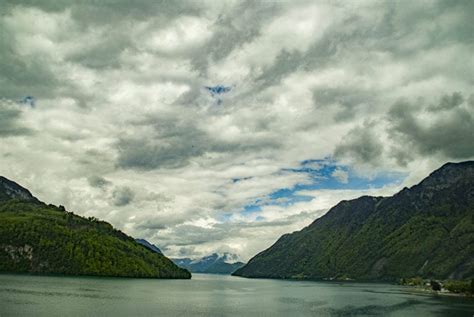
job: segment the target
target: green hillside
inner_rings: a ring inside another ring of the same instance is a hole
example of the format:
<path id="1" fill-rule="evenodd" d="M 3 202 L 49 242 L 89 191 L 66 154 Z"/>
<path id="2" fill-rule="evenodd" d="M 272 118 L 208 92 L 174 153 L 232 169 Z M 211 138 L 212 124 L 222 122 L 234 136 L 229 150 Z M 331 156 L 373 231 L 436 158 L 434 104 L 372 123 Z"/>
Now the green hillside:
<path id="1" fill-rule="evenodd" d="M 234 275 L 248 277 L 327 279 L 392 280 L 404 277 L 420 276 L 425 278 L 454 279 L 474 278 L 474 161 L 455 164 L 449 163 L 433 173 L 419 184 L 410 189 L 406 188 L 392 197 L 372 197 L 366 196 L 350 201 L 342 201 L 334 207 L 325 215 L 300 231 L 284 235 L 271 247 L 252 258 L 247 265 L 236 271 Z"/>
<path id="2" fill-rule="evenodd" d="M 62 208 L 40 202 L 25 189 L 15 183 L 0 177 L 0 272 L 10 272 L 44 274 L 86 275 L 103 276 L 167 278 L 190 278 L 191 274 L 186 270 L 178 267 L 166 257 L 150 250 L 120 231 L 113 228 L 109 223 L 92 218 L 87 219 L 66 211 Z"/>

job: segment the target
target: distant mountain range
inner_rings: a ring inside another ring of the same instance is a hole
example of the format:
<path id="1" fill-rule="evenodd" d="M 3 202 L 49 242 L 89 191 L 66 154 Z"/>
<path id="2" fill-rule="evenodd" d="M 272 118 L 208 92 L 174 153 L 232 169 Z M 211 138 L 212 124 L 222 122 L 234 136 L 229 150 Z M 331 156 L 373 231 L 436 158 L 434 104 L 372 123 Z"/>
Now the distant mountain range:
<path id="1" fill-rule="evenodd" d="M 65 210 L 62 206 L 47 205 L 36 198 L 26 189 L 14 182 L 0 176 L 0 272 L 14 272 L 23 273 L 110 276 L 164 278 L 190 278 L 191 274 L 187 270 L 177 267 L 174 263 L 151 247 L 142 245 L 129 236 L 114 228 L 108 223 L 92 217 L 88 218 L 81 217 Z"/>
<path id="2" fill-rule="evenodd" d="M 398 278 L 419 276 L 426 278 L 453 279 L 465 279 L 474 277 L 474 161 L 459 163 L 449 163 L 434 172 L 417 185 L 407 188 L 390 197 L 375 197 L 365 196 L 349 201 L 341 201 L 326 214 L 301 231 L 283 235 L 274 245 L 254 257 L 243 267 L 237 270 L 233 275 L 247 277 L 321 279 L 393 280 Z"/>
<path id="3" fill-rule="evenodd" d="M 180 267 L 187 269 L 194 273 L 200 273 L 223 274 L 229 274 L 246 264 L 238 261 L 238 256 L 230 253 L 225 253 L 221 255 L 214 253 L 210 255 L 196 260 L 188 258 L 175 258 L 171 260 Z"/>
<path id="4" fill-rule="evenodd" d="M 171 259 L 177 266 L 184 268 L 194 273 L 224 274 L 229 274 L 246 264 L 238 261 L 238 256 L 230 253 L 224 253 L 221 255 L 214 253 L 210 255 L 199 259 L 194 260 L 190 258 L 177 258 Z M 161 250 L 155 245 L 144 239 L 136 239 L 135 241 L 156 253 L 163 254 Z"/>

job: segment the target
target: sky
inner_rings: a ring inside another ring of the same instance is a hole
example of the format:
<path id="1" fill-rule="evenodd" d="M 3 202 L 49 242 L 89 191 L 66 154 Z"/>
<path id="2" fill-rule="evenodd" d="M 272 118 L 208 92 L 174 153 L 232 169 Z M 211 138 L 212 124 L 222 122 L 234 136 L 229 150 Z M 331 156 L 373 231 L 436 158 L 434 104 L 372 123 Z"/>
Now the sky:
<path id="1" fill-rule="evenodd" d="M 454 162 L 474 159 L 474 24 L 472 20 L 474 1 L 188 1 L 14 1 L 0 1 L 0 174 L 28 188 L 36 197 L 84 216 L 102 218 L 132 236 L 149 240 L 171 257 L 200 257 L 216 252 L 233 252 L 245 261 L 274 243 L 282 234 L 299 230 L 319 217 L 339 201 L 366 195 L 391 195 L 406 186 L 412 186 L 448 161 Z"/>

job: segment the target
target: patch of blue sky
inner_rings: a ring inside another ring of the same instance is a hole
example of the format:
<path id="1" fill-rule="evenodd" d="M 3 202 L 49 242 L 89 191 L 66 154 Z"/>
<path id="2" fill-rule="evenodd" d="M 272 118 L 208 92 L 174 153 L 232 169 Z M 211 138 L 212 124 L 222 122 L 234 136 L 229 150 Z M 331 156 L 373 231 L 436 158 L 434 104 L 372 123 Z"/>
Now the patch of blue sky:
<path id="1" fill-rule="evenodd" d="M 384 186 L 393 184 L 396 185 L 401 183 L 407 174 L 396 172 L 388 172 L 380 173 L 370 178 L 362 177 L 351 171 L 349 167 L 341 165 L 330 159 L 324 159 L 322 160 L 308 160 L 301 162 L 300 167 L 296 168 L 283 169 L 282 172 L 289 173 L 306 173 L 310 181 L 303 183 L 297 184 L 291 188 L 281 188 L 271 193 L 267 197 L 255 200 L 253 203 L 246 205 L 241 213 L 243 215 L 249 215 L 257 213 L 261 211 L 261 207 L 267 205 L 275 205 L 285 207 L 301 202 L 311 201 L 315 197 L 307 195 L 298 194 L 299 192 L 309 190 L 322 190 L 326 189 L 343 190 L 362 190 L 374 188 L 380 188 Z M 347 179 L 342 181 L 333 175 L 336 170 L 347 174 Z"/>
<path id="2" fill-rule="evenodd" d="M 216 215 L 216 217 L 217 221 L 224 222 L 229 222 L 231 219 L 233 215 L 233 213 L 231 212 L 223 212 Z"/>
<path id="3" fill-rule="evenodd" d="M 26 96 L 19 100 L 20 105 L 21 104 L 25 104 L 28 105 L 33 108 L 34 106 L 35 108 L 36 101 L 34 97 L 32 96 Z"/>
<path id="4" fill-rule="evenodd" d="M 221 105 L 223 101 L 221 98 L 227 93 L 231 91 L 233 89 L 232 86 L 217 85 L 215 86 L 205 86 L 204 88 L 211 94 L 212 98 L 214 98 L 217 105 Z"/>
<path id="5" fill-rule="evenodd" d="M 243 215 L 248 215 L 260 212 L 261 210 L 261 208 L 257 201 L 256 203 L 252 204 L 251 204 L 244 206 L 243 211 L 240 213 Z"/>
<path id="6" fill-rule="evenodd" d="M 269 200 L 267 201 L 266 205 L 270 205 L 289 206 L 295 203 L 300 202 L 306 202 L 311 201 L 314 197 L 306 195 L 301 195 L 296 193 L 296 190 L 291 189 L 287 188 L 283 188 L 273 192 L 268 196 Z"/>
<path id="7" fill-rule="evenodd" d="M 217 85 L 215 86 L 205 86 L 205 90 L 206 89 L 210 92 L 212 96 L 221 95 L 231 91 L 232 87 L 228 86 L 221 85 Z"/>
<path id="8" fill-rule="evenodd" d="M 240 178 L 233 178 L 232 181 L 233 183 L 237 183 L 241 181 L 252 179 L 252 177 L 244 177 Z"/>
<path id="9" fill-rule="evenodd" d="M 324 160 L 308 160 L 301 162 L 301 168 L 283 169 L 283 171 L 297 173 L 304 173 L 308 175 L 310 179 L 310 183 L 298 184 L 289 191 L 295 192 L 303 190 L 330 189 L 353 189 L 351 190 L 362 189 L 379 188 L 389 184 L 400 184 L 406 176 L 406 174 L 397 172 L 385 172 L 379 173 L 370 178 L 360 176 L 355 173 L 347 166 L 336 164 L 333 160 L 328 159 Z M 337 170 L 347 173 L 347 181 L 343 182 L 332 174 Z"/>

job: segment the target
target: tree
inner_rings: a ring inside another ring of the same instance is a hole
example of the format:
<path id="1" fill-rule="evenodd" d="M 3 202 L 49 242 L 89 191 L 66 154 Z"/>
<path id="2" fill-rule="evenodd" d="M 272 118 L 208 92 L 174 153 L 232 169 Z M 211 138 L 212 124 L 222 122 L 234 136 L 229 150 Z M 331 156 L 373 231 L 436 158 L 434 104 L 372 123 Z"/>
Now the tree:
<path id="1" fill-rule="evenodd" d="M 434 280 L 431 280 L 430 283 L 432 290 L 436 291 L 440 291 L 441 289 L 442 288 L 440 283 Z"/>

